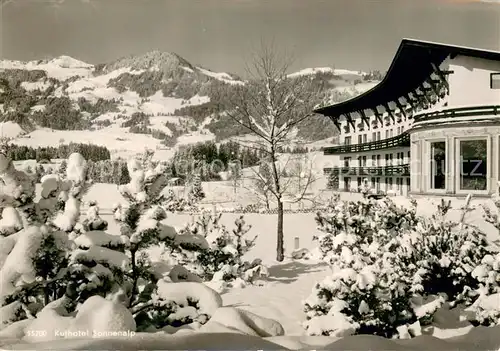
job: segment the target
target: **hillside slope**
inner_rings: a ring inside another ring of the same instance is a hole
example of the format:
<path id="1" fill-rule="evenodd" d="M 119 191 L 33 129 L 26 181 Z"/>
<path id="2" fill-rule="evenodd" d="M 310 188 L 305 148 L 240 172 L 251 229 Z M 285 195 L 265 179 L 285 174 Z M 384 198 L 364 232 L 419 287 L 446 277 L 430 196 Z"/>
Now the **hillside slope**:
<path id="1" fill-rule="evenodd" d="M 0 60 L 0 134 L 4 137 L 12 138 L 14 143 L 32 146 L 50 146 L 70 142 L 94 143 L 107 147 L 116 155 L 140 152 L 146 147 L 158 150 L 168 150 L 177 145 L 215 139 L 221 141 L 247 132 L 223 114 L 217 113 L 214 98 L 230 99 L 232 94 L 245 87 L 245 82 L 234 74 L 214 72 L 194 65 L 176 54 L 154 51 L 143 55 L 126 57 L 107 64 L 92 65 L 67 56 L 46 60 L 26 62 Z M 326 68 L 312 68 L 293 73 L 288 78 L 310 80 L 312 89 L 318 92 L 318 101 L 336 102 L 349 98 L 373 86 L 378 81 L 366 73 Z M 338 132 L 328 119 L 318 116 L 306 121 L 297 129 L 296 137 L 307 142 L 330 138 Z"/>

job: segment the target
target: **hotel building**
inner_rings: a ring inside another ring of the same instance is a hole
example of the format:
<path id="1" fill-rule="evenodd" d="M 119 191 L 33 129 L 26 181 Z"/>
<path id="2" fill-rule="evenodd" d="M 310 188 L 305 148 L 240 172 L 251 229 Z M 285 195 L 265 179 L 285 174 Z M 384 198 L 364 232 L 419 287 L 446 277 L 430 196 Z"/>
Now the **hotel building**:
<path id="1" fill-rule="evenodd" d="M 349 100 L 329 106 L 319 108 L 315 112 L 330 118 L 340 131 L 340 145 L 323 148 L 324 155 L 338 155 L 340 162 L 336 167 L 325 168 L 324 172 L 330 177 L 330 184 L 334 191 L 353 191 L 367 178 L 372 188 L 382 193 L 390 191 L 402 195 L 410 194 L 459 196 L 471 193 L 477 195 L 490 195 L 498 191 L 498 182 L 500 178 L 500 52 L 491 51 L 408 39 L 403 39 L 386 75 L 380 83 L 364 93 Z"/>

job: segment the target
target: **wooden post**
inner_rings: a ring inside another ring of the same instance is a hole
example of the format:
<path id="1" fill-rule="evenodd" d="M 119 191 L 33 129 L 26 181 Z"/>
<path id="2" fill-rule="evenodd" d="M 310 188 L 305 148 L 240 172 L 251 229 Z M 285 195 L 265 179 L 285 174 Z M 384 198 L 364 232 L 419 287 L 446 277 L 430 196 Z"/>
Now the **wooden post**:
<path id="1" fill-rule="evenodd" d="M 298 250 L 299 248 L 299 237 L 295 237 L 294 240 L 294 250 Z"/>

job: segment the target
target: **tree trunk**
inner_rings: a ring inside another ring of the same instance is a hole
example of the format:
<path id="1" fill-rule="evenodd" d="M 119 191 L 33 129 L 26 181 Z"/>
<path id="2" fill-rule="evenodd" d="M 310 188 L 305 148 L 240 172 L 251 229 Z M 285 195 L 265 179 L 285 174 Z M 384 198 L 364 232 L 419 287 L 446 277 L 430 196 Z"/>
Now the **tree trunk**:
<path id="1" fill-rule="evenodd" d="M 280 198 L 278 201 L 278 213 L 277 234 L 277 258 L 276 258 L 278 262 L 282 262 L 284 259 L 284 237 L 283 224 L 284 220 L 283 215 L 283 204 Z"/>
<path id="2" fill-rule="evenodd" d="M 274 194 L 276 198 L 277 202 L 278 217 L 277 230 L 277 261 L 281 263 L 284 259 L 284 242 L 283 219 L 283 208 L 282 195 L 280 183 L 280 174 L 278 168 L 276 164 L 278 160 L 276 152 L 276 148 L 274 144 L 272 144 L 270 149 L 273 179 L 275 189 Z"/>

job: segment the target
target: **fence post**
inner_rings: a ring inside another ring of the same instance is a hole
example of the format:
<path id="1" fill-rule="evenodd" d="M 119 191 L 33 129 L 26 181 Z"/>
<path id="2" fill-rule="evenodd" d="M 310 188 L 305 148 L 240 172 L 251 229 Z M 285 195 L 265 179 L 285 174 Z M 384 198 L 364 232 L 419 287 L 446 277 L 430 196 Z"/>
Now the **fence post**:
<path id="1" fill-rule="evenodd" d="M 294 250 L 298 250 L 299 248 L 299 237 L 295 237 L 294 240 Z"/>

